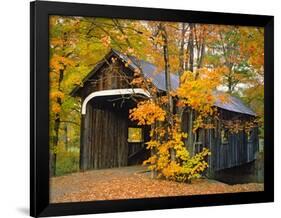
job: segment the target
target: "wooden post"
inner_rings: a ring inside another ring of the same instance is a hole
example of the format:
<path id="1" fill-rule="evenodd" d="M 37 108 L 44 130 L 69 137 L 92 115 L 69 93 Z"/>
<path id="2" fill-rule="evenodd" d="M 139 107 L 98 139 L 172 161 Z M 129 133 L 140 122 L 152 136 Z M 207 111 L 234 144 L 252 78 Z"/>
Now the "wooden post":
<path id="1" fill-rule="evenodd" d="M 188 115 L 188 133 L 187 146 L 188 146 L 187 148 L 191 156 L 195 155 L 194 154 L 193 136 L 192 125 L 193 127 L 193 111 L 190 107 Z"/>
<path id="2" fill-rule="evenodd" d="M 68 128 L 67 123 L 65 123 L 64 130 L 65 135 L 64 135 L 65 149 L 67 152 L 68 150 Z"/>
<path id="3" fill-rule="evenodd" d="M 80 156 L 79 165 L 80 171 L 82 171 L 86 170 L 85 159 L 84 143 L 85 143 L 85 115 L 82 114 L 81 116 L 81 120 L 80 135 Z"/>

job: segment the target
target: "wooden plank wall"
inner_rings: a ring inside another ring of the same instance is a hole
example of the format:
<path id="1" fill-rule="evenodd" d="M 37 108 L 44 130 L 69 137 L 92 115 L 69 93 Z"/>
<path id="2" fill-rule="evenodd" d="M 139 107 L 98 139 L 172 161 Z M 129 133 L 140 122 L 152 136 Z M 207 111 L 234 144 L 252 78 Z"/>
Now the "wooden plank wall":
<path id="1" fill-rule="evenodd" d="M 124 68 L 123 64 L 119 61 L 116 62 L 116 63 L 108 65 L 107 63 L 102 66 L 100 70 L 95 73 L 97 74 L 94 75 L 85 83 L 81 93 L 82 101 L 86 97 L 91 93 L 95 91 L 98 91 L 112 89 L 116 89 L 129 88 L 130 86 L 131 77 L 128 77 L 125 72 L 129 71 L 127 70 L 129 69 Z"/>
<path id="2" fill-rule="evenodd" d="M 199 135 L 199 142 L 194 142 L 195 151 L 196 153 L 201 151 L 203 147 L 208 147 L 212 154 L 208 158 L 209 172 L 216 171 L 237 166 L 245 164 L 250 162 L 256 159 L 256 155 L 258 150 L 258 142 L 259 144 L 258 135 L 258 128 L 254 128 L 252 131 L 251 138 L 248 142 L 248 136 L 243 130 L 236 134 L 229 134 L 228 143 L 222 144 L 221 135 L 222 125 L 221 127 L 220 122 L 216 122 L 216 129 L 201 129 L 197 135 Z M 234 116 L 237 114 L 230 112 L 221 112 L 224 113 L 224 119 L 230 119 Z M 186 131 L 187 127 L 187 113 L 184 113 L 183 119 L 183 123 L 185 123 L 185 126 L 183 126 L 183 131 Z M 242 115 L 242 119 L 248 119 L 248 117 Z"/>
<path id="3" fill-rule="evenodd" d="M 111 99 L 104 97 L 106 98 L 96 98 L 87 104 L 86 115 L 82 118 L 81 135 L 80 162 L 80 167 L 82 170 L 91 169 L 95 169 L 128 166 L 128 154 L 129 150 L 127 141 L 128 135 L 128 125 L 132 125 L 128 118 L 128 109 L 133 107 L 135 103 L 129 100 L 124 102 Z M 98 70 L 85 84 L 80 94 L 83 101 L 89 94 L 95 91 L 114 89 L 130 88 L 130 81 L 131 77 L 126 77 L 127 74 L 131 76 L 130 73 L 124 73 L 128 71 L 120 61 L 117 61 L 109 65 L 107 63 Z M 146 152 L 135 157 L 140 160 L 134 160 L 133 163 L 140 163 L 146 156 Z M 132 152 L 136 152 L 137 149 L 141 150 L 138 145 Z"/>
<path id="4" fill-rule="evenodd" d="M 242 131 L 236 134 L 230 134 L 229 138 L 228 143 L 224 144 L 221 143 L 220 136 L 217 139 L 213 137 L 214 143 L 210 146 L 212 146 L 211 153 L 212 151 L 211 160 L 212 170 L 216 171 L 241 165 L 248 163 L 256 159 L 256 154 L 258 150 L 258 128 L 254 128 L 253 131 L 251 140 L 248 141 L 247 134 Z"/>
<path id="5" fill-rule="evenodd" d="M 128 130 L 127 113 L 120 113 L 120 112 L 111 110 L 94 108 L 92 104 L 88 104 L 84 122 L 83 145 L 80 152 L 83 162 L 81 168 L 85 170 L 86 169 L 94 169 L 109 168 L 116 167 L 127 166 L 128 157 L 127 128 Z"/>

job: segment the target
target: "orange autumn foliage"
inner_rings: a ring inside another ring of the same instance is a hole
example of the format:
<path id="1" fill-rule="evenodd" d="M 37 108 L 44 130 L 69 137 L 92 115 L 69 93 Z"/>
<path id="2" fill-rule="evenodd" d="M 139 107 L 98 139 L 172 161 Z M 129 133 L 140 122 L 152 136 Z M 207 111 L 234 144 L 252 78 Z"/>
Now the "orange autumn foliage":
<path id="1" fill-rule="evenodd" d="M 163 109 L 153 102 L 149 100 L 147 101 L 143 101 L 139 103 L 137 107 L 130 110 L 130 113 L 129 118 L 134 121 L 138 121 L 138 125 L 149 125 L 153 124 L 157 121 L 164 121 L 165 119 L 166 112 Z"/>
<path id="2" fill-rule="evenodd" d="M 213 128 L 213 125 L 209 123 L 205 123 L 205 120 L 209 117 L 215 116 L 218 110 L 213 106 L 216 98 L 218 98 L 218 94 L 216 94 L 215 90 L 221 83 L 221 75 L 226 70 L 223 68 L 219 68 L 212 70 L 203 68 L 199 70 L 198 75 L 193 75 L 195 74 L 189 71 L 184 72 L 181 78 L 181 84 L 174 94 L 179 97 L 179 103 L 181 106 L 185 106 L 195 110 L 198 114 L 197 118 L 193 121 L 193 133 L 199 128 Z M 222 102 L 223 101 L 227 101 L 227 97 L 225 94 L 221 94 L 220 98 Z"/>

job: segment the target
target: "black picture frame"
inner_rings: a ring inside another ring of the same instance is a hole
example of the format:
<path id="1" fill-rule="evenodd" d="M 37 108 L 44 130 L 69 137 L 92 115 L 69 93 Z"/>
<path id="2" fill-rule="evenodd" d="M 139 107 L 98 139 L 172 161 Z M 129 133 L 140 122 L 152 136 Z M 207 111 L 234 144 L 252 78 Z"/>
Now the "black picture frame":
<path id="1" fill-rule="evenodd" d="M 156 9 L 136 7 L 111 6 L 87 4 L 36 1 L 30 3 L 30 71 L 30 97 L 31 101 L 30 108 L 30 207 L 30 216 L 50 216 L 83 214 L 128 211 L 151 210 L 160 209 L 193 207 L 221 205 L 272 202 L 274 201 L 274 145 L 273 139 L 274 113 L 273 96 L 274 84 L 273 80 L 274 74 L 274 16 L 269 16 L 208 12 L 161 9 Z M 249 26 L 257 26 L 264 27 L 265 57 L 264 67 L 265 71 L 265 136 L 264 159 L 265 163 L 264 178 L 264 191 L 257 192 L 234 193 L 205 195 L 168 197 L 141 199 L 119 200 L 49 204 L 49 70 L 49 42 L 48 38 L 49 28 L 49 15 L 85 16 L 148 20 L 179 21 L 212 24 L 223 24 Z"/>

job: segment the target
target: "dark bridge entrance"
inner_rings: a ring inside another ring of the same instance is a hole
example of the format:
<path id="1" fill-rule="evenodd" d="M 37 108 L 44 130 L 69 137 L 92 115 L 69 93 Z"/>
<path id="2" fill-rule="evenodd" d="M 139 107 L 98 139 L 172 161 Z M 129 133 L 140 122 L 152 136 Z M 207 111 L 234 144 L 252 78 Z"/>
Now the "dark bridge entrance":
<path id="1" fill-rule="evenodd" d="M 129 120 L 129 109 L 135 106 L 136 103 L 125 96 L 117 95 L 111 95 L 107 96 L 94 97 L 93 99 L 89 100 L 86 106 L 86 113 L 82 115 L 81 138 L 80 165 L 81 169 L 95 169 L 119 167 L 142 163 L 148 156 L 148 152 L 145 148 L 145 142 L 149 140 L 149 127 L 139 127 L 133 122 Z"/>

